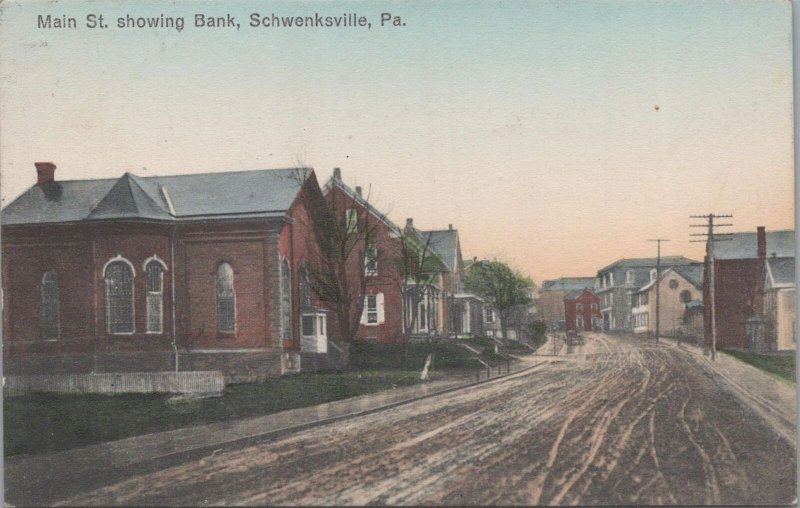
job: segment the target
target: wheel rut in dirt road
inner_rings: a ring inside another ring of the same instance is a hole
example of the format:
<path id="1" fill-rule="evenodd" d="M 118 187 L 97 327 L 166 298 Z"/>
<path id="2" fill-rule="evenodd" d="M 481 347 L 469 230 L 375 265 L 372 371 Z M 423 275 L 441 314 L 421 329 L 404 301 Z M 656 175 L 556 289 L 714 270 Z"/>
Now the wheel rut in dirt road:
<path id="1" fill-rule="evenodd" d="M 680 350 L 597 334 L 559 361 L 498 383 L 482 385 L 290 435 L 276 441 L 222 453 L 130 479 L 67 499 L 65 504 L 155 504 L 159 505 L 238 504 L 256 505 L 273 504 L 666 504 L 786 504 L 795 496 L 795 446 L 775 432 L 761 418 Z"/>

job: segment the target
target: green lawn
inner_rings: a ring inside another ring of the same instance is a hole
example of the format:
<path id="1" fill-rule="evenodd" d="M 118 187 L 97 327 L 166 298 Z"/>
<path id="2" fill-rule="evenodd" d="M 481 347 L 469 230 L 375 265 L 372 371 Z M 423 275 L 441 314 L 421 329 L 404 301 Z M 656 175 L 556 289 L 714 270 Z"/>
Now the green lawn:
<path id="1" fill-rule="evenodd" d="M 795 355 L 763 355 L 730 350 L 721 351 L 740 360 L 783 379 L 796 383 L 796 360 Z"/>
<path id="2" fill-rule="evenodd" d="M 229 385 L 221 397 L 168 401 L 170 395 L 163 394 L 81 395 L 49 394 L 42 393 L 13 397 L 4 397 L 4 448 L 5 456 L 56 451 L 79 446 L 120 439 L 136 435 L 244 417 L 264 415 L 284 410 L 314 405 L 419 382 L 419 371 L 385 371 L 364 371 L 297 374 L 256 383 Z"/>
<path id="3" fill-rule="evenodd" d="M 481 368 L 481 364 L 472 358 L 472 353 L 466 349 L 453 343 L 444 343 L 422 342 L 403 344 L 389 344 L 370 341 L 355 341 L 351 343 L 350 354 L 350 368 L 354 370 L 375 369 L 396 369 L 409 370 L 418 372 L 422 370 L 428 354 L 433 354 L 433 368 L 437 370 Z"/>

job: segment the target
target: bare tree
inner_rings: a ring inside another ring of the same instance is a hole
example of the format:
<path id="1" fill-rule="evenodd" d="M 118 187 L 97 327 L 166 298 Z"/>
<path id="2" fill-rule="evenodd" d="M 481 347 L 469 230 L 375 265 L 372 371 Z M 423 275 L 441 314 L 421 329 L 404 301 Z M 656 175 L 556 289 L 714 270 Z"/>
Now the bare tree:
<path id="1" fill-rule="evenodd" d="M 311 289 L 321 304 L 329 310 L 334 318 L 338 340 L 351 341 L 357 333 L 363 311 L 366 288 L 365 264 L 368 250 L 374 245 L 377 228 L 377 221 L 370 212 L 369 197 L 333 189 L 325 196 L 312 189 L 304 189 L 301 196 L 309 217 L 307 230 L 309 234 L 306 239 L 307 253 L 306 267 Z"/>

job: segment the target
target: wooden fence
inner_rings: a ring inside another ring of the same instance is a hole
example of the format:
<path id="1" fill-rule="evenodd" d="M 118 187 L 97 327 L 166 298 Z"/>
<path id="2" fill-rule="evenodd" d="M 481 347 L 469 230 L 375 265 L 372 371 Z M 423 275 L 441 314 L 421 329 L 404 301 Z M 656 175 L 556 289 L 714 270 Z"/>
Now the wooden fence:
<path id="1" fill-rule="evenodd" d="M 187 371 L 183 372 L 141 372 L 119 373 L 73 374 L 36 375 L 22 376 L 14 375 L 3 378 L 4 393 L 11 396 L 34 392 L 83 393 L 197 393 L 208 394 L 221 393 L 225 385 L 223 374 L 219 371 Z"/>

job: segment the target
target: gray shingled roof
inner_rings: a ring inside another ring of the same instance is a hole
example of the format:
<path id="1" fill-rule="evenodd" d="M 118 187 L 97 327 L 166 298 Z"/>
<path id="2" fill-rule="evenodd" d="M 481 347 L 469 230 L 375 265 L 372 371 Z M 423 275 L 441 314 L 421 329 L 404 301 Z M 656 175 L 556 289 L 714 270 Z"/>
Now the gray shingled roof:
<path id="1" fill-rule="evenodd" d="M 224 172 L 167 176 L 138 177 L 128 173 L 117 179 L 59 181 L 33 186 L 4 208 L 2 214 L 2 225 L 68 222 L 88 220 L 121 219 L 174 220 L 197 218 L 213 219 L 234 216 L 261 217 L 280 216 L 292 205 L 304 181 L 311 175 L 311 168 L 282 169 Z"/>
<path id="2" fill-rule="evenodd" d="M 655 268 L 657 264 L 657 257 L 650 258 L 626 258 L 620 259 L 600 269 L 598 272 L 603 272 L 612 269 L 633 269 L 637 268 L 648 269 Z M 697 262 L 682 256 L 661 256 L 660 263 L 662 267 L 666 267 L 691 264 Z"/>
<path id="3" fill-rule="evenodd" d="M 690 265 L 682 265 L 673 267 L 673 269 L 697 287 L 701 289 L 704 273 L 704 265 L 701 263 L 694 263 Z"/>
<path id="4" fill-rule="evenodd" d="M 778 284 L 795 284 L 795 257 L 771 257 L 766 260 L 769 265 L 769 270 L 773 279 L 773 283 Z"/>
<path id="5" fill-rule="evenodd" d="M 541 291 L 567 291 L 582 290 L 585 288 L 592 288 L 594 285 L 594 277 L 562 277 L 562 278 L 551 280 L 546 280 L 542 282 Z"/>
<path id="6" fill-rule="evenodd" d="M 715 259 L 745 259 L 756 258 L 758 254 L 757 249 L 757 232 L 738 232 L 729 236 L 723 237 L 730 240 L 715 242 Z M 780 230 L 778 231 L 766 231 L 766 238 L 767 256 L 788 257 L 795 257 L 795 235 L 794 230 Z"/>
<path id="7" fill-rule="evenodd" d="M 458 231 L 449 229 L 447 230 L 421 231 L 418 232 L 422 241 L 429 242 L 429 248 L 439 256 L 445 264 L 449 270 L 453 271 L 457 263 L 458 237 Z"/>
<path id="8" fill-rule="evenodd" d="M 574 300 L 578 298 L 585 290 L 586 292 L 586 288 L 581 288 L 583 289 L 574 290 L 568 293 L 564 298 L 566 300 Z"/>
<path id="9" fill-rule="evenodd" d="M 398 235 L 402 234 L 400 228 L 393 222 L 384 213 L 379 210 L 366 199 L 346 184 L 340 179 L 335 177 L 331 177 L 322 188 L 323 195 L 327 193 L 331 186 L 335 186 L 341 190 L 357 203 L 366 208 L 371 213 L 380 220 L 394 233 Z"/>

